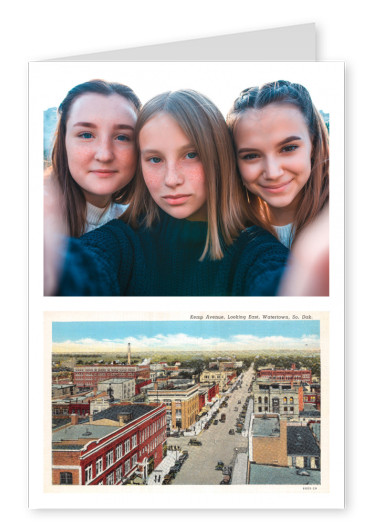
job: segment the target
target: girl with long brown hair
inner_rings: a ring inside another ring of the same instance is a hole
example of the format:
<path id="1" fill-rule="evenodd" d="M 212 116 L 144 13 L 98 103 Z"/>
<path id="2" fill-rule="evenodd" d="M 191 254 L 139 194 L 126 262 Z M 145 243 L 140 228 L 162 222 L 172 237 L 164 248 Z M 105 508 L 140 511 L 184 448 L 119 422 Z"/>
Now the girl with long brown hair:
<path id="1" fill-rule="evenodd" d="M 158 95 L 143 106 L 135 128 L 135 136 L 139 157 L 132 200 L 122 217 L 77 239 L 70 238 L 63 272 L 57 292 L 61 295 L 206 295 L 275 295 L 285 266 L 288 252 L 272 235 L 253 224 L 237 173 L 230 134 L 222 114 L 208 98 L 192 90 L 179 90 Z"/>
<path id="2" fill-rule="evenodd" d="M 301 85 L 287 81 L 277 81 L 243 90 L 228 113 L 227 122 L 233 138 L 238 167 L 244 186 L 249 206 L 259 225 L 278 237 L 288 248 L 302 230 L 312 222 L 329 202 L 329 151 L 328 132 L 322 117 L 313 104 L 309 92 Z"/>
<path id="3" fill-rule="evenodd" d="M 126 85 L 95 79 L 73 87 L 58 108 L 59 117 L 52 154 L 51 178 L 56 182 L 60 191 L 63 204 L 63 212 L 69 236 L 78 237 L 121 215 L 126 207 L 124 203 L 128 202 L 133 177 L 135 173 L 137 158 L 134 139 L 134 130 L 141 103 L 135 93 Z"/>

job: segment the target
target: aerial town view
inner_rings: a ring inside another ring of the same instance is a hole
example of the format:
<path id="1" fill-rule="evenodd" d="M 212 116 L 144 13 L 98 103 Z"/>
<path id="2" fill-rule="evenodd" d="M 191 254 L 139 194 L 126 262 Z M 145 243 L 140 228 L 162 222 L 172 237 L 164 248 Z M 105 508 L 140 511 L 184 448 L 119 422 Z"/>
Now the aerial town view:
<path id="1" fill-rule="evenodd" d="M 147 322 L 52 322 L 52 432 L 51 485 L 284 485 L 321 485 L 321 390 L 320 320 L 294 321 L 224 322 L 153 321 Z"/>

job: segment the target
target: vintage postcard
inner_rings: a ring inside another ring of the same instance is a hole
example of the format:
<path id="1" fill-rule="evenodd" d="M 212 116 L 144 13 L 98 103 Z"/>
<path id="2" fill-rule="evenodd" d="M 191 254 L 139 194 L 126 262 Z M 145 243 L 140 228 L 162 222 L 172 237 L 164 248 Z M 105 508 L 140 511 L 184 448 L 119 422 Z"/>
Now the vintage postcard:
<path id="1" fill-rule="evenodd" d="M 55 507 L 114 506 L 122 496 L 121 507 L 157 506 L 164 507 L 240 507 L 273 506 L 281 493 L 291 495 L 290 508 L 296 501 L 296 496 L 305 496 L 300 505 L 314 506 L 331 493 L 338 479 L 330 477 L 337 457 L 329 450 L 339 437 L 329 406 L 330 388 L 329 316 L 327 312 L 314 312 L 309 315 L 299 312 L 222 312 L 187 314 L 150 313 L 46 312 L 44 318 L 44 467 L 43 489 Z"/>

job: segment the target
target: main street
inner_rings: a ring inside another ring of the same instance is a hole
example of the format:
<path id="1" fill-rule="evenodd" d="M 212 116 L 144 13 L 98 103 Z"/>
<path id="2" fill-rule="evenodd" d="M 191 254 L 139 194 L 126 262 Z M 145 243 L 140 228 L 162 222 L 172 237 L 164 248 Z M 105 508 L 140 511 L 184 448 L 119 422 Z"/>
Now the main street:
<path id="1" fill-rule="evenodd" d="M 248 449 L 248 438 L 236 432 L 236 420 L 240 413 L 244 403 L 249 394 L 248 389 L 251 383 L 254 373 L 251 367 L 243 376 L 236 390 L 227 393 L 228 399 L 228 406 L 219 409 L 216 418 L 219 424 L 212 423 L 208 429 L 202 431 L 196 438 L 203 446 L 192 446 L 188 444 L 191 437 L 184 436 L 179 438 L 171 437 L 167 439 L 167 445 L 180 446 L 180 451 L 188 450 L 189 456 L 176 476 L 172 481 L 172 484 L 219 484 L 223 477 L 222 470 L 215 470 L 218 461 L 222 461 L 225 466 L 232 465 L 236 454 L 237 449 Z M 223 423 L 219 420 L 223 412 L 226 416 L 226 421 Z M 230 429 L 235 431 L 234 435 L 229 434 Z"/>

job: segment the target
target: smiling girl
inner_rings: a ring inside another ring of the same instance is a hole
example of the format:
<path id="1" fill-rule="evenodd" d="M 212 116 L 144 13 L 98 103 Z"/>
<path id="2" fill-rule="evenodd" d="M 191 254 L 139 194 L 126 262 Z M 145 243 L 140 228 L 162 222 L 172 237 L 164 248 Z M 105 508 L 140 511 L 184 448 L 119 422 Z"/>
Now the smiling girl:
<path id="1" fill-rule="evenodd" d="M 101 80 L 92 80 L 76 86 L 70 90 L 58 109 L 59 119 L 52 154 L 52 173 L 59 186 L 63 203 L 64 213 L 69 235 L 77 237 L 106 223 L 122 214 L 126 207 L 123 203 L 128 199 L 131 181 L 135 173 L 137 158 L 134 140 L 134 129 L 140 104 L 139 99 L 129 87 L 118 83 L 112 83 Z"/>
<path id="2" fill-rule="evenodd" d="M 70 238 L 65 266 L 58 291 L 61 295 L 275 295 L 283 272 L 288 252 L 270 233 L 254 226 L 244 229 L 252 222 L 237 174 L 231 138 L 223 116 L 210 100 L 192 89 L 160 94 L 142 107 L 135 129 L 136 143 L 140 153 L 132 200 L 122 217 L 78 239 Z"/>
<path id="3" fill-rule="evenodd" d="M 314 106 L 307 90 L 301 85 L 283 80 L 244 90 L 236 100 L 227 117 L 227 122 L 233 137 L 239 171 L 245 188 L 250 206 L 257 217 L 257 223 L 276 235 L 284 245 L 290 247 L 295 237 L 309 224 L 314 220 L 328 202 L 329 196 L 329 151 L 327 130 L 322 118 Z"/>

